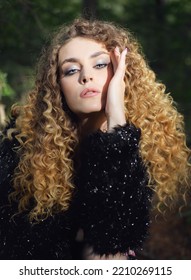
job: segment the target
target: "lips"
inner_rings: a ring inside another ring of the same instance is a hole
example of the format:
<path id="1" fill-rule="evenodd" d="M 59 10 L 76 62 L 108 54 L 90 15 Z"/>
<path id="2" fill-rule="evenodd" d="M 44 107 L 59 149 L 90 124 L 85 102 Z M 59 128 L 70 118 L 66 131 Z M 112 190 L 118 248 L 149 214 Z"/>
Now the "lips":
<path id="1" fill-rule="evenodd" d="M 97 95 L 101 92 L 100 91 L 94 88 L 87 88 L 85 89 L 80 93 L 80 97 L 84 98 L 88 97 L 92 97 Z"/>

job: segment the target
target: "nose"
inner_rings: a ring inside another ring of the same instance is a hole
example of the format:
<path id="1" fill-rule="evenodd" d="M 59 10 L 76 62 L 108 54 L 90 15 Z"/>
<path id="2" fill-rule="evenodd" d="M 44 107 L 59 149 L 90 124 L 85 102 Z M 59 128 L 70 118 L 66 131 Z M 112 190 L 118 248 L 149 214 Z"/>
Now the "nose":
<path id="1" fill-rule="evenodd" d="M 81 82 L 84 84 L 86 84 L 88 82 L 93 80 L 93 78 L 91 77 L 85 76 L 83 77 Z"/>
<path id="2" fill-rule="evenodd" d="M 88 82 L 93 80 L 93 75 L 89 72 L 91 71 L 82 71 L 81 75 L 80 76 L 80 82 L 81 84 L 85 84 L 88 83 Z"/>

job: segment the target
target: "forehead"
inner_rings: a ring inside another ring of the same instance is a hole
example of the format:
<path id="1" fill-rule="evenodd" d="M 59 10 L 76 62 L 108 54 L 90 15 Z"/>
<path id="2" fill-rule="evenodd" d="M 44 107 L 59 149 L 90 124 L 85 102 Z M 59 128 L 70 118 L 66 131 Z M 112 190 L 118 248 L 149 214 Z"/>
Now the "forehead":
<path id="1" fill-rule="evenodd" d="M 82 56 L 90 56 L 92 53 L 100 51 L 104 51 L 107 52 L 106 46 L 103 43 L 95 41 L 95 40 L 87 38 L 79 37 L 77 37 L 72 39 L 63 46 L 61 48 L 59 52 L 59 58 L 62 57 L 62 58 Z"/>

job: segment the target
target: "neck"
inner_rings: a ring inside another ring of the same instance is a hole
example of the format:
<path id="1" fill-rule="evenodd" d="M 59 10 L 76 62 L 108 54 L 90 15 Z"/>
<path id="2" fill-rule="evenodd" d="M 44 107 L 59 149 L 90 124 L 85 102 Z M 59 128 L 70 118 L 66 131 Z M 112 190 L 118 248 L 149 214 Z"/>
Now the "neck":
<path id="1" fill-rule="evenodd" d="M 100 111 L 102 112 L 98 112 L 87 114 L 82 115 L 84 116 L 80 116 L 80 125 L 79 132 L 82 137 L 86 136 L 88 134 L 100 129 L 100 130 L 105 131 L 107 127 L 107 125 L 106 116 L 104 111 Z"/>

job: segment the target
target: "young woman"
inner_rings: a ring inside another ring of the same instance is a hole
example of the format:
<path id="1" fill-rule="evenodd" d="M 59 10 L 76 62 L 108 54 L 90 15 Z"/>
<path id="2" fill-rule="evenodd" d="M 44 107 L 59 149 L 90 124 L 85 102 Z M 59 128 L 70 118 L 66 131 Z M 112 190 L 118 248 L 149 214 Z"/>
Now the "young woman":
<path id="1" fill-rule="evenodd" d="M 165 91 L 165 86 L 157 82 L 153 72 L 146 63 L 135 40 L 128 31 L 106 22 L 78 19 L 68 26 L 63 26 L 54 37 L 50 45 L 41 56 L 34 90 L 30 92 L 26 105 L 12 107 L 12 119 L 4 131 L 1 144 L 0 183 L 0 259 L 66 259 L 77 258 L 78 252 L 76 239 L 81 241 L 82 247 L 80 258 L 89 259 L 128 259 L 131 251 L 141 247 L 147 234 L 147 230 L 150 222 L 149 215 L 152 193 L 155 192 L 158 200 L 157 207 L 166 205 L 170 208 L 177 199 L 183 198 L 189 189 L 189 158 L 190 152 L 185 143 L 185 136 L 183 128 L 183 119 L 174 106 L 172 99 Z"/>

